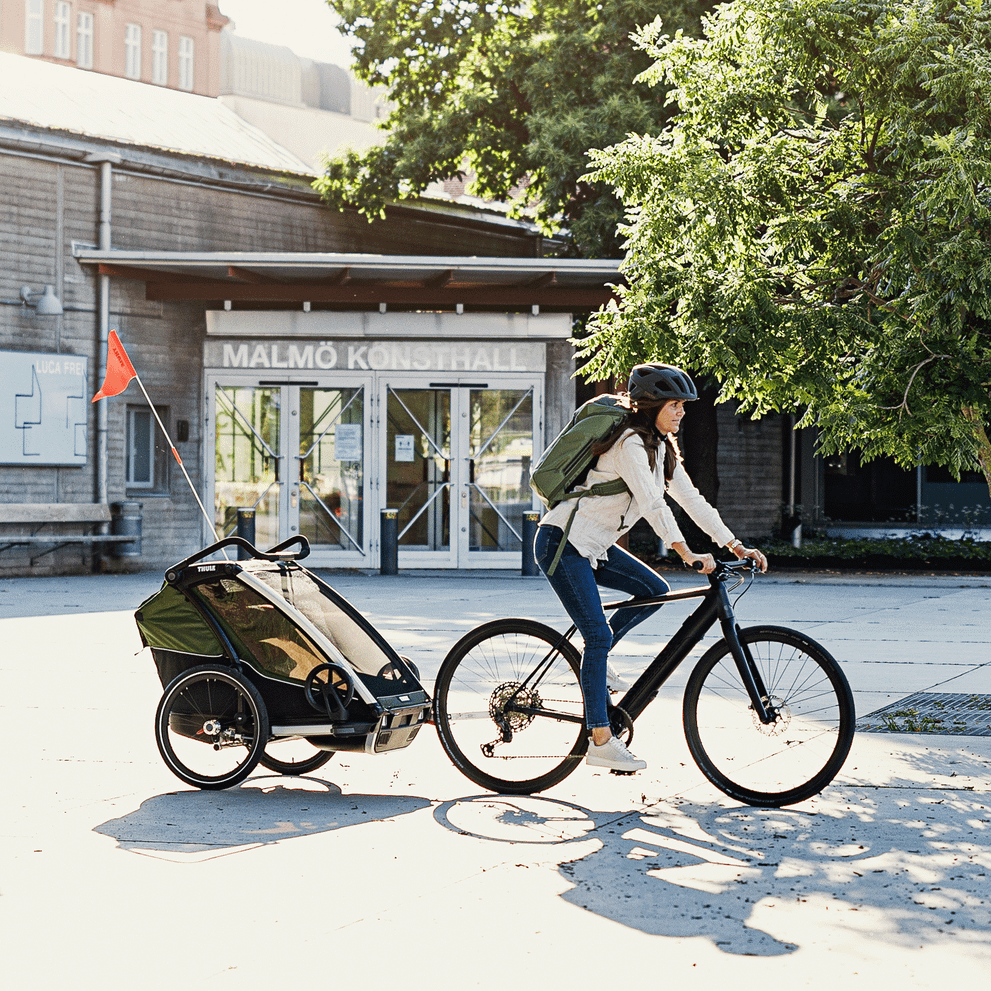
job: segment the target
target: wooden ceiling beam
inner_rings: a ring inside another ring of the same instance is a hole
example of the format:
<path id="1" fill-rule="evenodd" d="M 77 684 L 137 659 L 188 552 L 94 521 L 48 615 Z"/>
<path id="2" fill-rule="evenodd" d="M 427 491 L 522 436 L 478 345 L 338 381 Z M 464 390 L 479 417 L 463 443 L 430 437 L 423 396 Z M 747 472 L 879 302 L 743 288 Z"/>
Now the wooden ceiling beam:
<path id="1" fill-rule="evenodd" d="M 537 278 L 527 283 L 522 284 L 525 288 L 538 289 L 557 285 L 556 275 L 556 271 L 552 271 L 543 274 Z"/>
<path id="2" fill-rule="evenodd" d="M 454 273 L 454 269 L 448 268 L 437 274 L 422 281 L 422 286 L 427 289 L 440 289 L 446 287 L 453 281 Z"/>
<path id="3" fill-rule="evenodd" d="M 98 274 L 113 277 L 165 284 L 194 285 L 210 284 L 214 285 L 218 284 L 216 279 L 179 272 L 170 273 L 137 267 L 100 263 L 96 266 Z"/>
<path id="4" fill-rule="evenodd" d="M 280 284 L 281 280 L 268 276 L 256 271 L 239 266 L 229 265 L 228 270 L 229 277 L 240 282 L 245 282 L 251 284 Z"/>

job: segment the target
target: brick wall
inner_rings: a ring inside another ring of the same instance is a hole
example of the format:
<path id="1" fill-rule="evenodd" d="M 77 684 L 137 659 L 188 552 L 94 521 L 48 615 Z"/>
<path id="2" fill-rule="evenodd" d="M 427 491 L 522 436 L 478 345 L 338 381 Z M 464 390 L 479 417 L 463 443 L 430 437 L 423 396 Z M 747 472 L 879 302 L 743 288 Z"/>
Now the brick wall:
<path id="1" fill-rule="evenodd" d="M 787 420 L 778 416 L 768 416 L 756 422 L 735 414 L 735 404 L 726 403 L 717 408 L 719 467 L 719 485 L 718 507 L 728 526 L 746 542 L 755 541 L 764 536 L 776 533 L 780 528 L 782 499 L 783 433 Z"/>

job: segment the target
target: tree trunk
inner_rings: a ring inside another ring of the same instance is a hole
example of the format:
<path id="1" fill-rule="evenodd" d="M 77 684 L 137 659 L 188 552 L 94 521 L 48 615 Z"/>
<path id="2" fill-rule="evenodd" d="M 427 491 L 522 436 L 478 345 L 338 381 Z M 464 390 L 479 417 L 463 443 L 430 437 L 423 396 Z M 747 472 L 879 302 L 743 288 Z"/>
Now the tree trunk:
<path id="1" fill-rule="evenodd" d="M 699 399 L 686 405 L 686 413 L 679 435 L 679 443 L 684 459 L 685 468 L 700 493 L 714 506 L 718 506 L 719 477 L 718 472 L 718 426 L 715 400 L 718 393 L 718 387 L 695 376 Z M 710 539 L 681 509 L 673 505 L 676 517 L 690 547 L 698 553 L 715 549 Z"/>
<path id="2" fill-rule="evenodd" d="M 699 399 L 687 405 L 679 439 L 679 445 L 683 453 L 686 470 L 701 493 L 713 506 L 718 506 L 719 479 L 718 474 L 718 427 L 715 400 L 718 393 L 718 386 L 700 382 L 696 379 L 699 389 Z"/>
<path id="3" fill-rule="evenodd" d="M 989 488 L 989 495 L 991 495 L 991 444 L 984 424 L 977 410 L 966 406 L 962 411 L 965 418 L 971 423 L 977 442 L 978 449 L 977 454 L 978 460 Z"/>

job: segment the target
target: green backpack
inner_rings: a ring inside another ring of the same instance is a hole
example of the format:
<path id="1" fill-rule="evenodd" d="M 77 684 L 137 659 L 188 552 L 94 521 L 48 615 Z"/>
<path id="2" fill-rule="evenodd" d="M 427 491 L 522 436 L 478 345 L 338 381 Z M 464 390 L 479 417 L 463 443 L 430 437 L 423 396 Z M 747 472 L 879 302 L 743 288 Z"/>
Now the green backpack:
<path id="1" fill-rule="evenodd" d="M 530 481 L 531 487 L 543 504 L 550 510 L 565 500 L 575 500 L 575 507 L 571 514 L 554 558 L 548 570 L 548 576 L 553 574 L 564 548 L 579 500 L 587 495 L 612 495 L 629 491 L 624 479 L 616 479 L 576 491 L 576 487 L 583 484 L 597 457 L 591 452 L 595 444 L 606 438 L 629 412 L 629 408 L 620 404 L 620 397 L 613 395 L 598 396 L 579 407 L 568 424 L 536 461 L 532 469 Z"/>

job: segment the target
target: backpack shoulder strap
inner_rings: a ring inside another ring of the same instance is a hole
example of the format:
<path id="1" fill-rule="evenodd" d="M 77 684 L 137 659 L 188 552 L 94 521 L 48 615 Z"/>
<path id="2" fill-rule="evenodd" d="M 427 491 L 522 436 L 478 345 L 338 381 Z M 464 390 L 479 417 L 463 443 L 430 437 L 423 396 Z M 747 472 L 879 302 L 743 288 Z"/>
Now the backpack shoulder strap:
<path id="1" fill-rule="evenodd" d="M 561 539 L 547 572 L 548 578 L 554 573 L 562 555 L 578 508 L 578 501 L 582 498 L 589 495 L 608 496 L 630 491 L 628 486 L 622 478 L 617 478 L 609 481 L 598 483 L 588 488 L 565 494 L 561 501 L 574 500 L 575 504 L 570 514 Z"/>

